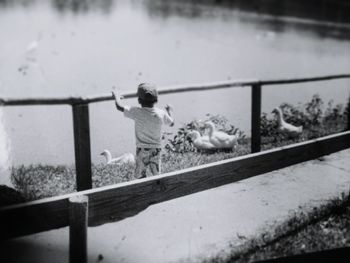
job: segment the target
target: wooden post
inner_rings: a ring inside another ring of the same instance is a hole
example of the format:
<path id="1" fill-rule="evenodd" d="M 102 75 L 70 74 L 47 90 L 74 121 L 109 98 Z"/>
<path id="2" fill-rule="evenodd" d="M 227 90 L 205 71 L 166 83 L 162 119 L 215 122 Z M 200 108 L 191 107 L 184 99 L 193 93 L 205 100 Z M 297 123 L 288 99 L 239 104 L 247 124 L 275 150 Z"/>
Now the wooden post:
<path id="1" fill-rule="evenodd" d="M 348 99 L 347 112 L 347 130 L 350 130 L 350 95 Z"/>
<path id="2" fill-rule="evenodd" d="M 88 197 L 83 195 L 77 196 L 69 198 L 69 263 L 87 263 L 87 237 L 88 215 Z"/>
<path id="3" fill-rule="evenodd" d="M 90 139 L 89 116 L 89 111 L 88 104 L 73 104 L 73 119 L 74 133 L 75 155 L 76 177 L 77 191 L 87 190 L 92 188 L 91 158 Z"/>
<path id="4" fill-rule="evenodd" d="M 261 137 L 260 133 L 261 111 L 261 85 L 257 84 L 253 85 L 252 86 L 252 98 L 251 119 L 251 153 L 260 152 L 261 148 Z"/>

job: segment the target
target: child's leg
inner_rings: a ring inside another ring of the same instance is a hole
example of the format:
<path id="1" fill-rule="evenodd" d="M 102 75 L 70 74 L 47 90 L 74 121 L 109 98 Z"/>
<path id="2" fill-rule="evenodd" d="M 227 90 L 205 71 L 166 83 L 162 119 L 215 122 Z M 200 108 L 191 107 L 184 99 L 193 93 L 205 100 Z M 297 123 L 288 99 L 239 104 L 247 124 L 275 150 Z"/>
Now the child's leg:
<path id="1" fill-rule="evenodd" d="M 153 148 L 149 150 L 148 158 L 149 156 L 149 163 L 148 163 L 146 172 L 147 176 L 152 176 L 157 175 L 161 173 L 161 149 L 159 148 Z"/>
<path id="2" fill-rule="evenodd" d="M 139 179 L 139 178 L 143 178 L 151 176 L 160 174 L 161 170 L 161 149 L 159 148 L 137 148 L 136 151 L 136 162 L 135 177 Z"/>

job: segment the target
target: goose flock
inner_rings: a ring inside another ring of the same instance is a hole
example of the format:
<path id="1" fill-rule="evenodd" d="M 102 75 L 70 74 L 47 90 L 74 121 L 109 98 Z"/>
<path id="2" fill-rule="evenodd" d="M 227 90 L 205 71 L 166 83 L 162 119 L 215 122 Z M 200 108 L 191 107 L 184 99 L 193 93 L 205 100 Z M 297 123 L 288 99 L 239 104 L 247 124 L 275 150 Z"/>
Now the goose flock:
<path id="1" fill-rule="evenodd" d="M 199 150 L 207 150 L 228 149 L 235 150 L 238 143 L 239 136 L 237 134 L 233 135 L 227 133 L 223 131 L 218 131 L 212 121 L 205 121 L 204 126 L 205 130 L 208 130 L 207 135 L 202 135 L 199 131 L 195 130 L 191 130 L 186 136 L 186 140 L 190 139 L 194 147 Z M 303 126 L 296 126 L 289 123 L 284 120 L 282 111 L 279 107 L 275 107 L 272 113 L 276 114 L 278 124 L 277 131 L 281 134 L 290 138 L 297 138 L 302 134 L 303 130 Z M 130 153 L 126 153 L 116 158 L 112 158 L 110 151 L 105 150 L 100 154 L 106 158 L 106 164 L 114 164 L 135 163 L 135 159 L 134 155 Z"/>
<path id="2" fill-rule="evenodd" d="M 228 134 L 222 131 L 217 130 L 214 123 L 210 121 L 204 122 L 204 126 L 208 131 L 208 135 L 201 135 L 198 131 L 194 130 L 187 134 L 186 138 L 190 138 L 195 148 L 199 150 L 223 149 L 230 149 L 234 150 L 238 143 L 238 136 Z"/>
<path id="3" fill-rule="evenodd" d="M 199 131 L 195 130 L 190 131 L 187 135 L 185 139 L 190 139 L 195 148 L 199 150 L 225 149 L 230 149 L 235 150 L 238 143 L 239 135 L 232 135 L 222 131 L 218 131 L 212 121 L 205 121 L 204 124 L 204 128 L 208 131 L 208 135 L 201 135 Z M 296 126 L 285 121 L 283 117 L 283 111 L 277 106 L 272 112 L 272 113 L 276 114 L 278 124 L 277 131 L 281 134 L 289 138 L 297 138 L 302 134 L 303 130 L 303 126 Z"/>

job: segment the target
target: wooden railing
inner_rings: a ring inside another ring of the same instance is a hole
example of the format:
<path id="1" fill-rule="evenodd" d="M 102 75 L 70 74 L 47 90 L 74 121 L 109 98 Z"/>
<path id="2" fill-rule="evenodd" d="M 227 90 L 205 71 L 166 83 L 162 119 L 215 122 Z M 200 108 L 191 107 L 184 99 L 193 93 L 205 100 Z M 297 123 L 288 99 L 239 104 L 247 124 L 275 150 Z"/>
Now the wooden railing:
<path id="1" fill-rule="evenodd" d="M 71 105 L 72 107 L 74 134 L 75 156 L 76 175 L 77 191 L 92 189 L 91 164 L 91 148 L 90 135 L 89 112 L 89 104 L 104 101 L 113 100 L 112 94 L 101 94 L 103 95 L 79 97 L 49 98 L 28 98 L 22 99 L 0 98 L 0 106 L 50 105 Z M 274 85 L 291 84 L 338 79 L 350 78 L 350 74 L 343 74 L 341 75 L 333 75 L 316 77 L 287 79 L 267 80 L 257 80 L 227 81 L 212 83 L 178 86 L 165 88 L 161 88 L 157 91 L 160 95 L 187 92 L 191 92 L 232 88 L 237 87 L 251 87 L 252 92 L 251 103 L 252 107 L 251 112 L 251 153 L 259 152 L 261 148 L 260 126 L 261 108 L 261 99 L 262 87 L 268 85 Z M 125 92 L 121 94 L 125 99 L 134 98 L 138 95 L 134 92 Z"/>
<path id="2" fill-rule="evenodd" d="M 252 86 L 252 152 L 256 152 L 251 154 L 152 177 L 75 193 L 0 208 L 0 240 L 32 234 L 63 227 L 69 226 L 69 258 L 70 262 L 87 262 L 87 226 L 95 226 L 110 222 L 114 222 L 136 214 L 153 204 L 245 179 L 264 173 L 316 158 L 345 149 L 350 148 L 350 133 L 349 121 L 347 131 L 308 141 L 260 152 L 260 122 L 262 85 L 286 84 L 344 78 L 350 78 L 350 74 L 315 78 L 285 80 L 226 82 L 210 84 L 159 89 L 159 94 L 164 94 L 246 86 Z M 72 105 L 78 190 L 91 188 L 91 163 L 89 121 L 89 113 L 88 104 L 113 99 L 111 94 L 91 97 L 78 98 L 10 99 L 0 99 L 0 104 L 5 106 L 24 105 L 48 105 L 67 104 Z M 136 97 L 135 92 L 122 94 L 126 98 Z"/>
<path id="3" fill-rule="evenodd" d="M 235 182 L 302 162 L 310 160 L 345 149 L 350 148 L 350 130 L 340 133 L 331 135 L 321 138 L 247 155 L 170 173 L 94 189 L 5 207 L 0 207 L 0 241 L 8 239 L 69 226 L 69 256 L 70 262 L 87 262 L 87 238 L 88 226 L 96 226 L 106 223 L 118 221 L 137 214 L 151 205 L 219 186 Z"/>
<path id="4" fill-rule="evenodd" d="M 312 140 L 233 158 L 182 170 L 160 175 L 79 192 L 0 208 L 0 239 L 11 238 L 45 231 L 70 225 L 69 214 L 69 199 L 81 195 L 86 195 L 89 199 L 89 214 L 88 218 L 90 227 L 110 222 L 117 221 L 136 214 L 145 209 L 150 205 L 166 201 L 183 196 L 245 179 L 302 162 L 315 159 L 350 147 L 350 131 L 339 133 Z"/>

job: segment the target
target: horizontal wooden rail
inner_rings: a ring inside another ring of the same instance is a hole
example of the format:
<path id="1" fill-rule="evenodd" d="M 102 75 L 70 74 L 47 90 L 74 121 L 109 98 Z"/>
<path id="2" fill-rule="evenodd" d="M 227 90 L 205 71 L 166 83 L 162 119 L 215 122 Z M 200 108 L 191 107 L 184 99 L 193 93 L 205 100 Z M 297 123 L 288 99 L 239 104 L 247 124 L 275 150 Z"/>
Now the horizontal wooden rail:
<path id="1" fill-rule="evenodd" d="M 70 105 L 100 102 L 104 101 L 113 100 L 111 93 L 103 94 L 80 97 L 49 98 L 26 98 L 22 99 L 0 98 L 0 105 L 6 106 L 47 105 L 59 105 L 66 104 Z M 167 94 L 188 92 L 195 91 L 199 91 L 219 89 L 236 87 L 249 86 L 257 82 L 257 80 L 245 80 L 241 81 L 228 81 L 211 83 L 197 84 L 159 88 L 158 90 L 158 94 Z M 136 91 L 124 91 L 119 95 L 122 95 L 125 99 L 138 97 Z"/>
<path id="2" fill-rule="evenodd" d="M 69 198 L 79 195 L 86 195 L 89 199 L 89 225 L 93 226 L 120 220 L 138 213 L 151 205 L 237 181 L 302 162 L 310 160 L 345 149 L 350 147 L 350 130 L 341 133 L 266 151 L 221 161 L 166 174 L 138 180 L 62 196 L 56 197 L 0 208 L 0 238 L 6 239 L 64 227 L 69 225 Z"/>
<path id="3" fill-rule="evenodd" d="M 57 97 L 53 98 L 22 98 L 18 99 L 6 98 L 0 98 L 0 106 L 23 106 L 42 105 L 67 105 L 80 104 L 85 102 L 85 98 L 73 97 L 65 97 L 59 98 L 61 97 Z"/>
<path id="4" fill-rule="evenodd" d="M 247 80 L 225 81 L 212 83 L 194 84 L 182 85 L 164 88 L 160 87 L 158 91 L 159 94 L 170 94 L 188 92 L 223 89 L 228 88 L 241 87 L 257 85 L 277 85 L 298 83 L 320 81 L 338 79 L 350 78 L 350 74 L 341 74 L 339 75 L 332 75 L 316 77 L 270 80 L 259 80 L 255 79 Z M 92 103 L 113 100 L 112 94 L 104 94 L 80 97 L 46 98 L 24 98 L 20 99 L 6 98 L 0 98 L 0 106 L 14 106 L 47 105 L 68 105 Z M 125 91 L 120 94 L 125 98 L 135 98 L 137 95 L 135 91 Z"/>
<path id="5" fill-rule="evenodd" d="M 301 78 L 286 79 L 272 80 L 263 80 L 258 83 L 261 85 L 273 85 L 290 84 L 301 83 L 310 82 L 321 81 L 339 79 L 350 78 L 350 74 L 342 74 L 340 75 L 331 75 L 315 77 Z"/>

